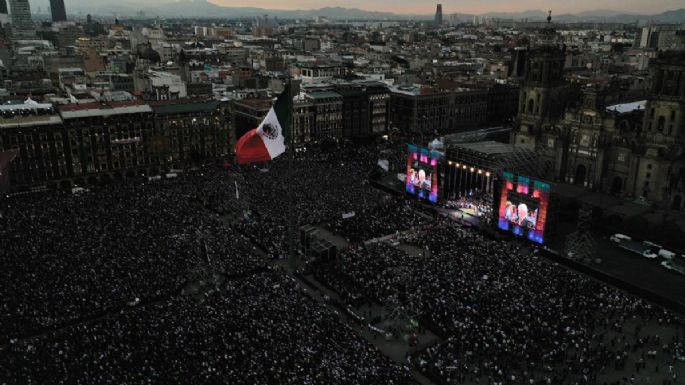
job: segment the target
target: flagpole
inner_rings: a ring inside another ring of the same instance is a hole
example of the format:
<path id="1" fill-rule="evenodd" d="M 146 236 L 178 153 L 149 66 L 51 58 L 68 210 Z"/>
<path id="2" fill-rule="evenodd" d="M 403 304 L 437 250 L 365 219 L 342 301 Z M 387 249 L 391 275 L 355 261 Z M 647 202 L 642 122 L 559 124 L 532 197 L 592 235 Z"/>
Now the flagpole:
<path id="1" fill-rule="evenodd" d="M 287 86 L 289 94 L 289 105 L 290 121 L 288 144 L 288 184 L 287 188 L 288 202 L 288 210 L 287 214 L 288 218 L 288 257 L 292 268 L 295 270 L 296 266 L 294 243 L 294 239 L 293 196 L 292 186 L 293 174 L 294 141 L 293 108 L 292 70 L 289 67 L 288 76 L 288 84 Z"/>

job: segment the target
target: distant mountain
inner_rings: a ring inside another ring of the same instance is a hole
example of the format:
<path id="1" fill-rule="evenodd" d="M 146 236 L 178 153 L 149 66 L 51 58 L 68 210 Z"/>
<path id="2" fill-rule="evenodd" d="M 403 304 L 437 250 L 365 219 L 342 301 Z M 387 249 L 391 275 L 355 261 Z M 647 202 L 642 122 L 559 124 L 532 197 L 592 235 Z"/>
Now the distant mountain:
<path id="1" fill-rule="evenodd" d="M 597 10 L 587 11 L 577 13 L 573 16 L 584 17 L 610 17 L 618 15 L 634 15 L 634 13 L 628 12 L 619 12 L 614 10 L 598 9 Z"/>
<path id="2" fill-rule="evenodd" d="M 355 8 L 331 7 L 325 7 L 317 10 L 303 11 L 297 11 L 301 13 L 302 17 L 311 16 L 321 16 L 329 18 L 339 19 L 389 19 L 406 18 L 417 17 L 419 18 L 427 16 L 413 15 L 400 15 L 388 12 L 377 12 L 367 11 Z"/>
<path id="3" fill-rule="evenodd" d="M 589 12 L 585 12 L 575 15 L 560 15 L 554 18 L 556 21 L 565 22 L 578 22 L 582 21 L 589 22 L 608 22 L 631 23 L 637 21 L 645 22 L 650 21 L 658 23 L 685 23 L 685 9 L 679 9 L 658 14 L 650 15 L 627 13 L 621 13 L 613 11 Z"/>
<path id="4" fill-rule="evenodd" d="M 637 14 L 626 12 L 621 12 L 610 10 L 602 10 L 586 11 L 576 14 L 572 14 L 552 15 L 555 22 L 605 22 L 632 23 L 636 21 L 652 21 L 658 23 L 685 23 L 685 9 L 679 9 L 652 15 Z M 488 13 L 479 16 L 508 20 L 518 20 L 541 21 L 546 19 L 548 13 L 540 11 L 527 11 L 519 13 Z M 461 15 L 458 16 L 463 20 L 468 21 L 472 15 Z"/>
<path id="5" fill-rule="evenodd" d="M 250 18 L 263 15 L 285 19 L 310 19 L 317 16 L 321 16 L 336 20 L 431 20 L 434 14 L 414 15 L 367 11 L 358 8 L 328 7 L 311 10 L 274 10 L 255 7 L 224 7 L 211 3 L 207 0 L 69 0 L 66 5 L 68 14 L 89 14 L 108 16 L 116 15 L 120 17 L 134 16 L 141 10 L 149 17 L 160 16 L 170 18 Z M 577 22 L 581 21 L 594 22 L 602 21 L 631 23 L 637 21 L 652 21 L 662 23 L 685 23 L 685 8 L 652 15 L 642 15 L 600 9 L 576 14 L 553 15 L 554 21 L 563 22 Z M 544 20 L 547 16 L 547 12 L 540 10 L 528 10 L 514 13 L 492 12 L 480 15 L 489 18 L 520 20 Z M 36 10 L 39 6 L 42 10 L 47 10 L 49 0 L 31 0 L 32 9 Z M 457 14 L 458 19 L 466 22 L 471 21 L 474 15 L 466 14 Z"/>
<path id="6" fill-rule="evenodd" d="M 120 17 L 134 16 L 142 10 L 147 16 L 160 16 L 170 18 L 251 18 L 267 14 L 271 17 L 277 17 L 286 19 L 309 18 L 320 16 L 342 20 L 350 19 L 355 20 L 378 20 L 391 19 L 395 20 L 420 19 L 428 18 L 428 15 L 400 15 L 389 12 L 374 12 L 354 8 L 328 7 L 312 10 L 274 10 L 255 7 L 225 7 L 214 4 L 206 0 L 95 0 L 71 0 L 66 3 L 68 14 L 89 14 L 105 16 L 111 16 L 116 15 Z M 47 13 L 50 0 L 31 0 L 31 6 L 34 13 L 38 8 Z"/>
<path id="7" fill-rule="evenodd" d="M 652 18 L 647 17 L 647 19 L 654 20 L 659 22 L 668 23 L 685 23 L 685 9 L 674 10 L 665 12 L 658 15 L 656 15 Z"/>
<path id="8" fill-rule="evenodd" d="M 548 15 L 548 13 L 540 10 L 528 10 L 523 12 L 513 13 L 496 12 L 486 13 L 478 16 L 482 16 L 490 18 L 507 19 L 521 20 L 522 19 L 537 20 L 541 20 L 545 19 Z"/>

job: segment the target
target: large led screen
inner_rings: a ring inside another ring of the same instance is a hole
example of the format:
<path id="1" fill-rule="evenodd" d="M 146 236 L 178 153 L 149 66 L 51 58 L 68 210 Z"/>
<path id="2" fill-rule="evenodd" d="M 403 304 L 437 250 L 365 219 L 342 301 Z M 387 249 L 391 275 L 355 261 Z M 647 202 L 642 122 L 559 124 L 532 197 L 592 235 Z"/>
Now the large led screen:
<path id="1" fill-rule="evenodd" d="M 534 242 L 542 244 L 544 240 L 544 234 L 547 217 L 547 211 L 549 204 L 550 185 L 545 182 L 534 180 L 524 176 L 517 176 L 509 172 L 504 171 L 500 202 L 498 227 L 503 230 L 510 231 L 519 236 L 524 237 Z"/>
<path id="2" fill-rule="evenodd" d="M 438 163 L 440 156 L 440 153 L 423 148 L 419 148 L 414 145 L 408 145 L 408 153 L 406 177 L 405 183 L 407 192 L 418 197 L 432 202 L 437 204 L 438 198 Z"/>

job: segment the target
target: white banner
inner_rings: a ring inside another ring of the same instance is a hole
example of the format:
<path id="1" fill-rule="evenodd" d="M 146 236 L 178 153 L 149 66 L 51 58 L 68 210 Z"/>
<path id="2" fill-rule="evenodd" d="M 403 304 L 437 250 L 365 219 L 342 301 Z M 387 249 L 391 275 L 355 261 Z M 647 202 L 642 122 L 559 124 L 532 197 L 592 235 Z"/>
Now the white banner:
<path id="1" fill-rule="evenodd" d="M 354 212 L 344 213 L 342 214 L 342 218 L 345 219 L 347 219 L 355 216 L 355 212 L 353 211 Z"/>
<path id="2" fill-rule="evenodd" d="M 377 165 L 387 172 L 389 171 L 389 161 L 384 159 L 379 159 Z"/>

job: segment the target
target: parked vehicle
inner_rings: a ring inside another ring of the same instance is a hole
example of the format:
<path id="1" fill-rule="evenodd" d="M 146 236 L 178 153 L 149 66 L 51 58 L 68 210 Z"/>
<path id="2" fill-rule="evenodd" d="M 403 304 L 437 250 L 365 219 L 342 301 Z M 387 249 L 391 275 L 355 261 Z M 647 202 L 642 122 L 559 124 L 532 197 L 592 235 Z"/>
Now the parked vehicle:
<path id="1" fill-rule="evenodd" d="M 670 251 L 665 249 L 661 249 L 658 253 L 659 256 L 667 260 L 673 260 L 676 254 Z"/>
<path id="2" fill-rule="evenodd" d="M 659 257 L 659 255 L 651 250 L 646 250 L 641 254 L 646 258 L 651 259 L 655 259 Z"/>
<path id="3" fill-rule="evenodd" d="M 622 241 L 627 241 L 632 240 L 632 238 L 628 236 L 623 234 L 618 233 L 613 235 L 610 238 L 610 240 L 614 242 L 619 243 Z"/>
<path id="4" fill-rule="evenodd" d="M 661 262 L 661 265 L 667 269 L 675 272 L 682 275 L 685 275 L 685 264 L 684 264 L 680 262 L 670 260 L 666 260 Z"/>
<path id="5" fill-rule="evenodd" d="M 655 249 L 654 248 L 643 243 L 638 241 L 632 240 L 621 239 L 615 243 L 618 247 L 630 252 L 637 254 L 644 257 L 646 253 L 653 253 Z"/>

